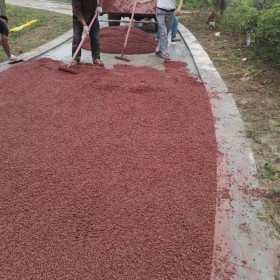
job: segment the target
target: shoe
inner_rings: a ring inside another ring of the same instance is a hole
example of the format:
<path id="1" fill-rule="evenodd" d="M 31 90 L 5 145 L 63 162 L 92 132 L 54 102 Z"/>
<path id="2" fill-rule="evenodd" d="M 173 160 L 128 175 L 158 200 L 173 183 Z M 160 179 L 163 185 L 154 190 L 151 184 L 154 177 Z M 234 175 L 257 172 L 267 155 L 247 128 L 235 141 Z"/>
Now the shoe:
<path id="1" fill-rule="evenodd" d="M 73 60 L 75 61 L 72 62 L 73 65 L 76 65 L 80 63 L 80 59 L 77 58 Z"/>
<path id="2" fill-rule="evenodd" d="M 156 51 L 155 54 L 155 56 L 160 57 L 162 57 L 162 55 L 161 51 Z"/>
<path id="3" fill-rule="evenodd" d="M 95 64 L 99 66 L 104 66 L 104 63 L 98 58 L 97 58 L 93 60 L 93 64 Z"/>
<path id="4" fill-rule="evenodd" d="M 171 59 L 168 54 L 164 55 L 162 57 L 164 60 L 164 62 L 170 62 L 171 60 Z"/>
<path id="5" fill-rule="evenodd" d="M 181 38 L 179 38 L 175 37 L 171 39 L 171 42 L 177 42 L 181 41 Z"/>

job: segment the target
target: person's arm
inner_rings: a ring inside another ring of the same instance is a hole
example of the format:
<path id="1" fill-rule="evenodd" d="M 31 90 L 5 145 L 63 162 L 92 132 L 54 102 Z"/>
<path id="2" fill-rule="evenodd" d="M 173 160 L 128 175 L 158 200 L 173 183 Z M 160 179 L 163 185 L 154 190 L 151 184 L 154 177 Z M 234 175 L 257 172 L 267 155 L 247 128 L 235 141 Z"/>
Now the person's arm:
<path id="1" fill-rule="evenodd" d="M 154 0 L 138 0 L 137 2 L 137 6 L 142 6 L 144 4 L 152 2 Z"/>
<path id="2" fill-rule="evenodd" d="M 178 6 L 176 10 L 176 15 L 180 15 L 183 3 L 183 0 L 179 0 L 179 2 Z"/>
<path id="3" fill-rule="evenodd" d="M 2 34 L 2 36 L 1 34 L 3 48 L 8 57 L 10 58 L 11 55 L 10 50 L 8 39 L 8 37 Z"/>
<path id="4" fill-rule="evenodd" d="M 103 10 L 103 8 L 102 10 L 104 0 L 99 0 L 98 3 L 98 5 L 96 9 L 96 13 L 101 14 L 102 14 Z"/>
<path id="5" fill-rule="evenodd" d="M 72 0 L 72 10 L 74 15 L 76 16 L 83 26 L 86 26 L 87 25 L 84 18 L 82 13 L 81 10 L 81 2 L 78 0 Z"/>
<path id="6" fill-rule="evenodd" d="M 1 35 L 1 36 L 3 48 L 5 52 L 10 60 L 11 61 L 16 61 L 17 59 L 17 57 L 15 55 L 11 54 L 8 40 L 8 37 L 2 34 Z"/>
<path id="7" fill-rule="evenodd" d="M 103 7 L 104 0 L 99 0 L 99 2 L 98 6 Z"/>

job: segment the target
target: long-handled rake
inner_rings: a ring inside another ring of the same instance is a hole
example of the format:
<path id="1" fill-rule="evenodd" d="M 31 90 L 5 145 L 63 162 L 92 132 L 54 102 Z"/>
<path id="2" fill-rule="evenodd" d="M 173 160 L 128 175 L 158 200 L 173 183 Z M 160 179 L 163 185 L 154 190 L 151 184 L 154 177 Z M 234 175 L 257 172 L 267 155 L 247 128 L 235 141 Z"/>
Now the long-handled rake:
<path id="1" fill-rule="evenodd" d="M 71 66 L 73 62 L 78 54 L 84 42 L 87 35 L 86 32 L 83 36 L 81 41 L 73 56 L 71 61 L 70 61 L 68 65 L 63 65 L 59 66 L 59 70 L 67 72 L 74 74 L 78 74 L 79 72 L 76 70 L 71 68 Z M 96 18 L 98 14 L 96 12 L 90 23 L 88 27 L 90 29 Z"/>
<path id="2" fill-rule="evenodd" d="M 124 57 L 124 52 L 127 44 L 130 31 L 133 21 L 136 8 L 137 2 L 139 0 L 135 0 L 135 1 L 132 12 L 129 25 L 125 40 L 122 52 L 120 56 L 115 56 L 116 60 L 117 59 L 123 60 L 129 62 L 130 60 L 126 57 Z"/>

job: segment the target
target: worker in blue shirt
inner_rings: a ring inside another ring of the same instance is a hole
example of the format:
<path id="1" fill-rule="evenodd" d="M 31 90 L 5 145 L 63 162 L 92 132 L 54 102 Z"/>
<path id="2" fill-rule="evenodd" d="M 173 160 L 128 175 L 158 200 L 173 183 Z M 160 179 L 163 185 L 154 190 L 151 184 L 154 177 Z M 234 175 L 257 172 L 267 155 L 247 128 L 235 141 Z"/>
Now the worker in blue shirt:
<path id="1" fill-rule="evenodd" d="M 2 15 L 0 15 L 0 28 L 1 40 L 3 48 L 5 52 L 10 60 L 10 62 L 13 62 L 17 60 L 17 57 L 10 52 L 10 48 L 8 40 L 9 32 L 7 24 L 8 24 L 8 19 L 6 16 Z"/>

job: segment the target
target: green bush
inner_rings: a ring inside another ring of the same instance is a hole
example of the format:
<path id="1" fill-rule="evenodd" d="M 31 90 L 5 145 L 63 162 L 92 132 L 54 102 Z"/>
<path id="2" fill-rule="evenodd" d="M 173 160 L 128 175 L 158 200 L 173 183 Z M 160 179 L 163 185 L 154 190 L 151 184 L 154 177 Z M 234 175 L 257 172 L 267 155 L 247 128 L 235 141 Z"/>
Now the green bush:
<path id="1" fill-rule="evenodd" d="M 223 29 L 234 34 L 243 35 L 249 32 L 250 33 L 254 32 L 256 28 L 258 19 L 259 13 L 255 8 L 250 7 L 250 6 L 243 2 L 243 4 L 231 6 L 229 8 L 226 12 L 220 23 L 221 24 Z M 237 2 L 236 0 L 235 3 Z"/>
<path id="2" fill-rule="evenodd" d="M 256 28 L 256 42 L 258 53 L 262 55 L 263 57 L 269 59 L 273 59 L 280 67 L 280 5 L 276 5 L 276 6 L 270 9 L 261 11 L 258 20 Z"/>
<path id="3" fill-rule="evenodd" d="M 253 0 L 253 6 L 258 10 L 263 10 L 272 8 L 272 7 L 278 3 L 280 3 L 280 1 L 278 0 Z"/>
<path id="4" fill-rule="evenodd" d="M 218 19 L 218 24 L 221 30 L 239 36 L 241 40 L 246 41 L 247 34 L 251 34 L 254 39 L 255 37 L 255 43 L 251 46 L 251 50 L 263 59 L 273 60 L 276 66 L 280 68 L 280 4 L 276 4 L 274 3 L 280 0 L 272 1 L 274 2 L 271 8 L 259 10 L 255 9 L 256 2 L 260 2 L 260 0 L 231 0 L 224 16 Z"/>
<path id="5" fill-rule="evenodd" d="M 197 9 L 206 8 L 210 6 L 211 6 L 211 1 L 205 0 L 187 0 L 189 1 L 184 1 L 183 8 L 183 9 L 188 10 Z"/>

